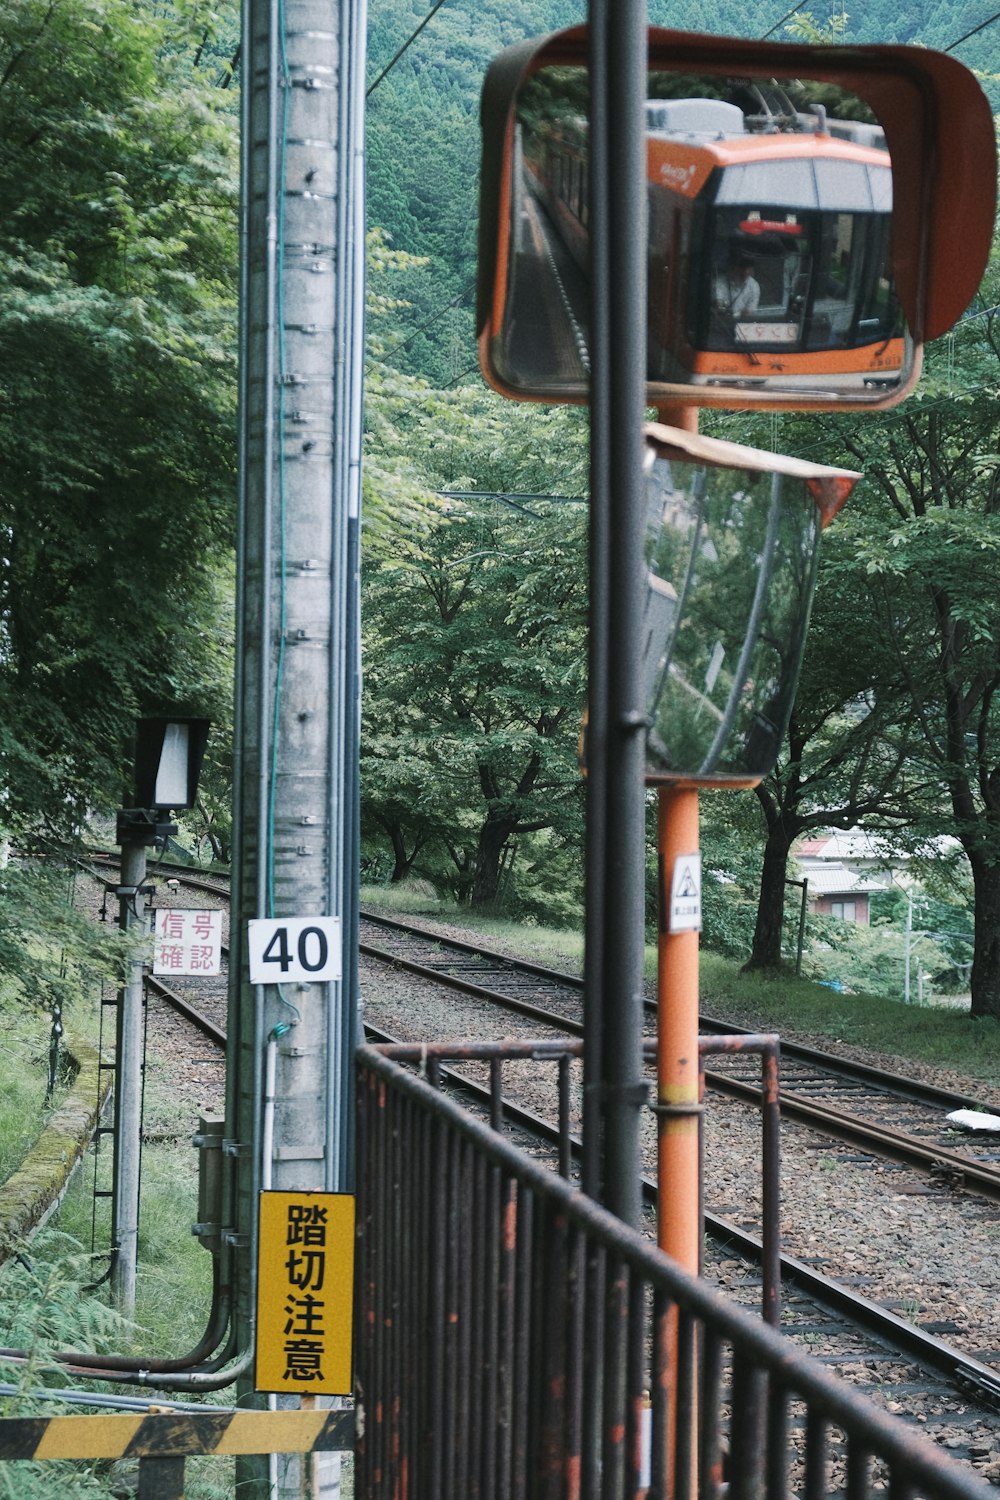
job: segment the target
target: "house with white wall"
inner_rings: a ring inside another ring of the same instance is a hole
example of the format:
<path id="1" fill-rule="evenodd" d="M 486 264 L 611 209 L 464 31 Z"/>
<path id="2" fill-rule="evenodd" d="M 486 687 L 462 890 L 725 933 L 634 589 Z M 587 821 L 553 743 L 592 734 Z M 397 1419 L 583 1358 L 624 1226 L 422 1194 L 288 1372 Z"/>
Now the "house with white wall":
<path id="1" fill-rule="evenodd" d="M 906 859 L 887 855 L 884 843 L 859 828 L 840 830 L 805 841 L 793 851 L 798 878 L 807 880 L 809 910 L 866 926 L 870 924 L 870 894 L 885 889 L 895 881 L 891 865 L 905 865 Z"/>

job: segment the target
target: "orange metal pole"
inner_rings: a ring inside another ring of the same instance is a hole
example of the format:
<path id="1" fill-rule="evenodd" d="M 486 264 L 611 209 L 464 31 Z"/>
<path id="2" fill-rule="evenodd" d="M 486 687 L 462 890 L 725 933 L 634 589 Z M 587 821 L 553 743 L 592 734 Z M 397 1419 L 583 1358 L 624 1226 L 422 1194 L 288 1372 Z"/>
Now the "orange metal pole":
<path id="1" fill-rule="evenodd" d="M 657 1096 L 658 1108 L 658 1246 L 693 1275 L 699 1274 L 701 1253 L 699 1050 L 698 1046 L 698 930 L 670 930 L 674 906 L 682 922 L 690 919 L 692 896 L 681 893 L 695 883 L 700 908 L 700 869 L 697 788 L 666 786 L 658 790 L 659 891 Z M 693 1430 L 683 1434 L 678 1428 L 679 1323 L 676 1308 L 667 1308 L 661 1334 L 665 1358 L 660 1377 L 667 1413 L 665 1468 L 667 1497 L 697 1493 L 697 1408 L 693 1397 L 686 1416 Z M 689 1454 L 690 1471 L 685 1475 L 676 1472 L 682 1450 Z"/>
<path id="2" fill-rule="evenodd" d="M 667 785 L 658 789 L 658 818 L 659 891 L 657 1076 L 658 1128 L 658 1246 L 694 1275 L 701 1271 L 701 1193 L 699 1027 L 699 934 L 697 930 L 670 931 L 670 915 L 675 866 L 685 856 L 700 855 L 698 788 Z M 698 1414 L 694 1398 L 687 1414 L 693 1430 L 683 1435 L 677 1430 L 678 1320 L 676 1309 L 668 1309 L 661 1335 L 667 1357 L 661 1376 L 668 1413 L 665 1461 L 666 1495 L 698 1494 Z M 663 404 L 656 413 L 660 423 L 697 434 L 700 422 L 697 406 Z M 681 1450 L 690 1454 L 690 1471 L 683 1475 L 676 1472 Z"/>
<path id="3" fill-rule="evenodd" d="M 697 930 L 670 931 L 671 893 L 678 862 L 683 872 L 692 870 L 700 893 L 698 798 L 697 788 L 661 786 L 658 801 L 658 845 L 661 898 L 658 950 L 658 1245 L 692 1274 L 699 1274 L 702 1238 L 699 1157 L 699 934 Z"/>
<path id="4" fill-rule="evenodd" d="M 664 404 L 657 407 L 657 420 L 664 425 L 671 426 L 686 431 L 697 433 L 699 429 L 699 408 L 688 405 L 678 405 Z"/>

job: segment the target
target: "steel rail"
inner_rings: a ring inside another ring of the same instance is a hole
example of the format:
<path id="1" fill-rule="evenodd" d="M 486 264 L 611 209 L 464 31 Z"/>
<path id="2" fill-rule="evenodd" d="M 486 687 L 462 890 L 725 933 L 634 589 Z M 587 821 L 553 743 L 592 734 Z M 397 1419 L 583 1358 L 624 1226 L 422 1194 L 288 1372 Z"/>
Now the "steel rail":
<path id="1" fill-rule="evenodd" d="M 967 1108 L 979 1110 L 983 1108 L 982 1100 L 950 1091 L 939 1086 L 893 1073 L 870 1064 L 840 1058 L 834 1054 L 802 1044 L 783 1040 L 782 1047 L 783 1057 L 821 1068 L 850 1080 L 861 1079 L 907 1099 L 946 1109 Z M 700 1019 L 701 1028 L 708 1033 L 740 1033 L 748 1029 L 703 1014 Z"/>
<path id="2" fill-rule="evenodd" d="M 482 999 L 536 1020 L 542 1025 L 551 1026 L 575 1036 L 583 1036 L 583 1024 L 549 1011 L 532 1002 L 522 1000 L 515 996 L 506 996 L 486 987 L 452 974 L 443 973 L 428 965 L 406 959 L 387 950 L 362 942 L 359 946 L 362 954 L 472 997 Z"/>
<path id="3" fill-rule="evenodd" d="M 909 1354 L 955 1382 L 960 1391 L 995 1409 L 1000 1409 L 1000 1379 L 992 1369 L 794 1258 L 781 1254 L 782 1281 L 873 1332 L 901 1352 Z M 582 1035 L 583 1026 L 526 1002 L 514 999 L 363 943 L 363 953 L 431 980 L 512 1009 L 574 1035 Z M 519 971 L 581 989 L 581 979 L 550 968 L 519 960 L 392 919 L 362 912 L 362 918 L 471 954 L 503 962 Z M 830 1133 L 831 1117 L 839 1117 L 850 1145 L 871 1147 L 870 1132 L 842 1112 L 828 1107 L 822 1109 L 782 1092 L 782 1110 Z M 723 1217 L 705 1212 L 704 1221 L 707 1234 L 751 1262 L 760 1262 L 764 1250 L 759 1238 Z M 783 1051 L 851 1075 L 856 1072 L 875 1082 L 893 1079 L 908 1088 L 909 1081 L 863 1064 L 848 1064 L 820 1051 L 782 1042 Z M 148 980 L 152 987 L 217 1044 L 225 1046 L 225 1032 L 159 980 Z M 558 1142 L 558 1131 L 540 1116 L 504 1098 L 503 1117 L 552 1144 Z M 935 1152 L 901 1133 L 889 1131 L 903 1149 L 912 1144 L 934 1163 L 953 1157 L 956 1169 L 967 1175 L 973 1164 L 953 1153 Z M 709 1085 L 733 1094 L 760 1096 L 758 1087 L 710 1070 Z M 442 1069 L 442 1078 L 488 1105 L 491 1091 L 451 1069 Z M 976 1176 L 989 1175 L 991 1182 L 978 1190 L 1000 1198 L 1000 1175 L 977 1168 Z M 366 1023 L 365 1032 L 369 1040 L 398 1047 L 398 1040 Z M 951 1103 L 958 1097 L 930 1085 L 920 1085 L 934 1102 Z M 656 1181 L 642 1177 L 643 1199 L 652 1206 L 656 1202 Z M 214 891 L 220 890 L 187 875 L 183 867 L 177 867 L 185 884 Z M 714 1030 L 745 1033 L 747 1029 L 709 1020 Z M 580 1139 L 571 1135 L 570 1142 L 574 1155 L 581 1151 Z M 818 1124 L 816 1118 L 826 1115 L 826 1124 Z"/>
<path id="4" fill-rule="evenodd" d="M 783 1115 L 855 1148 L 946 1179 L 948 1184 L 1000 1202 L 1000 1169 L 991 1168 L 946 1147 L 928 1146 L 917 1137 L 887 1125 L 871 1124 L 832 1105 L 818 1105 L 784 1086 L 780 1096 Z M 783 1059 L 799 1061 L 849 1079 L 861 1079 L 899 1096 L 940 1108 L 981 1108 L 981 1101 L 865 1064 L 844 1060 L 821 1050 L 782 1040 Z M 515 996 L 504 995 L 488 987 L 362 941 L 361 954 L 522 1015 L 541 1024 L 577 1037 L 584 1035 L 582 1023 Z M 396 919 L 364 911 L 363 920 L 471 956 L 577 991 L 582 990 L 583 981 L 577 976 L 503 954 Z M 220 1046 L 225 1046 L 225 1032 L 158 980 L 148 982 L 176 1009 Z M 706 1068 L 706 1084 L 718 1092 L 751 1101 L 759 1095 L 758 1087 L 713 1068 Z M 747 1029 L 705 1016 L 701 1021 L 710 1033 L 746 1033 Z M 218 893 L 220 888 L 186 875 L 183 867 L 176 867 L 184 884 Z M 655 1002 L 649 1001 L 646 1008 L 655 1013 Z"/>
<path id="5" fill-rule="evenodd" d="M 832 1105 L 815 1104 L 785 1086 L 780 1093 L 782 1114 L 847 1144 L 945 1179 L 951 1184 L 1000 1202 L 1000 1171 L 945 1147 L 929 1146 L 917 1137 L 889 1126 L 867 1122 Z M 782 1061 L 793 1059 L 849 1079 L 861 1079 L 905 1100 L 912 1100 L 937 1108 L 982 1108 L 978 1101 L 868 1065 L 858 1064 L 782 1039 Z M 361 952 L 416 975 L 499 1006 L 576 1037 L 583 1034 L 582 1024 L 539 1005 L 375 946 L 362 943 Z M 577 978 L 446 937 L 391 919 L 372 919 L 394 930 L 494 962 L 515 972 L 527 972 L 555 983 L 562 981 L 575 987 L 581 983 Z M 756 1098 L 757 1088 L 716 1069 L 706 1068 L 706 1084 L 717 1091 L 741 1098 Z M 709 1018 L 706 1023 L 710 1034 L 745 1034 L 747 1029 Z M 655 1014 L 655 1002 L 649 1001 L 646 1008 Z"/>
<path id="6" fill-rule="evenodd" d="M 148 988 L 165 1000 L 169 1006 L 177 1011 L 187 1020 L 224 1050 L 226 1046 L 227 1033 L 196 1007 L 170 988 L 158 977 L 146 975 L 146 983 Z"/>
<path id="7" fill-rule="evenodd" d="M 887 1089 L 894 1089 L 903 1097 L 949 1108 L 983 1108 L 983 1100 L 954 1092 L 863 1063 L 842 1059 L 831 1053 L 783 1039 L 782 1050 L 784 1060 L 792 1059 L 824 1068 L 847 1078 L 861 1078 Z M 475 944 L 365 910 L 362 915 L 366 921 L 449 948 L 543 978 L 566 987 L 581 990 L 584 981 L 578 976 L 493 951 L 480 944 Z M 703 1014 L 699 1019 L 702 1030 L 711 1033 L 741 1033 L 749 1029 Z M 648 999 L 646 1010 L 655 1014 L 656 1002 Z M 403 960 L 394 958 L 401 966 L 405 966 Z"/>
<path id="8" fill-rule="evenodd" d="M 918 1138 L 887 1125 L 870 1124 L 831 1105 L 817 1105 L 792 1090 L 780 1089 L 781 1115 L 816 1129 L 849 1145 L 926 1171 L 931 1175 L 946 1176 L 950 1186 L 959 1186 L 995 1200 L 1000 1200 L 1000 1172 L 947 1149 L 924 1145 Z M 714 1090 L 742 1099 L 754 1099 L 759 1090 L 751 1083 L 716 1070 L 706 1070 L 706 1080 Z"/>
<path id="9" fill-rule="evenodd" d="M 994 1409 L 1000 1409 L 1000 1378 L 992 1368 L 956 1349 L 871 1300 L 858 1295 L 794 1257 L 781 1254 L 782 1283 L 792 1285 L 822 1305 L 874 1333 L 898 1352 L 915 1358 L 956 1384 L 960 1390 Z M 761 1263 L 763 1252 L 761 1240 L 725 1218 L 706 1212 L 703 1217 L 707 1235 L 752 1263 Z M 504 1097 L 502 1103 L 503 1120 L 539 1137 L 550 1145 L 559 1145 L 559 1129 L 537 1114 Z M 428 1057 L 448 1044 L 403 1043 L 380 1029 L 365 1022 L 365 1036 L 372 1044 L 412 1050 L 414 1063 L 423 1067 Z M 481 1106 L 490 1107 L 493 1096 L 490 1088 L 474 1081 L 452 1067 L 440 1067 L 441 1081 L 475 1099 Z M 656 1180 L 643 1174 L 641 1182 L 645 1204 L 656 1207 Z M 583 1147 L 578 1137 L 570 1134 L 570 1147 L 577 1160 Z M 540 1057 L 546 1054 L 545 1043 L 537 1049 Z"/>
<path id="10" fill-rule="evenodd" d="M 475 944 L 366 910 L 361 910 L 362 919 L 374 925 L 382 926 L 406 935 L 413 935 L 466 954 L 501 961 L 521 972 L 525 972 L 563 986 L 583 991 L 584 983 L 583 978 L 526 960 L 498 953 L 485 948 L 480 944 Z"/>
<path id="11" fill-rule="evenodd" d="M 853 1147 L 945 1179 L 949 1185 L 977 1193 L 993 1201 L 1000 1201 L 1000 1172 L 946 1147 L 928 1146 L 917 1137 L 887 1125 L 871 1124 L 832 1105 L 818 1105 L 785 1086 L 780 1093 L 783 1115 Z M 512 1011 L 573 1036 L 583 1036 L 583 1024 L 515 996 L 502 995 L 488 987 L 362 941 L 360 951 L 364 955 Z M 909 1080 L 866 1064 L 847 1062 L 816 1049 L 782 1041 L 783 1056 L 816 1066 L 845 1078 L 860 1078 L 898 1095 L 942 1108 L 976 1107 L 976 1101 L 929 1084 Z M 363 919 L 402 933 L 447 946 L 457 952 L 499 962 L 517 972 L 576 989 L 583 988 L 581 979 L 543 965 L 485 951 L 482 946 L 435 934 L 395 919 L 365 913 Z M 707 1086 L 732 1097 L 754 1100 L 760 1092 L 755 1085 L 706 1067 Z M 166 999 L 216 1042 L 224 1046 L 224 1033 L 188 1003 L 159 985 Z M 711 1032 L 745 1034 L 747 1029 L 709 1018 L 705 1022 Z"/>
<path id="12" fill-rule="evenodd" d="M 166 874 L 179 883 L 196 890 L 200 890 L 228 899 L 230 894 L 228 885 L 213 884 L 210 880 L 193 874 L 187 866 L 157 862 L 148 869 L 147 873 L 150 878 L 159 873 Z M 91 862 L 97 865 L 106 864 L 117 869 L 120 862 L 113 856 L 98 854 L 91 854 Z M 90 872 L 104 885 L 110 888 L 111 883 L 104 880 L 97 870 Z M 220 875 L 218 879 L 223 880 L 227 878 Z"/>

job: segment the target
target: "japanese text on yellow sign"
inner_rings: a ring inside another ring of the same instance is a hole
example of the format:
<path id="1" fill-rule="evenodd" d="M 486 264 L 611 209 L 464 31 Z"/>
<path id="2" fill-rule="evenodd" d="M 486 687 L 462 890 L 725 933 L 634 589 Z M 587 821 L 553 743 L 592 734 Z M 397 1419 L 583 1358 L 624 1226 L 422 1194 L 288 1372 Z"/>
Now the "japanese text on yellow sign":
<path id="1" fill-rule="evenodd" d="M 292 1394 L 351 1394 L 355 1199 L 347 1194 L 262 1191 L 259 1202 L 259 1231 L 256 1390 Z"/>

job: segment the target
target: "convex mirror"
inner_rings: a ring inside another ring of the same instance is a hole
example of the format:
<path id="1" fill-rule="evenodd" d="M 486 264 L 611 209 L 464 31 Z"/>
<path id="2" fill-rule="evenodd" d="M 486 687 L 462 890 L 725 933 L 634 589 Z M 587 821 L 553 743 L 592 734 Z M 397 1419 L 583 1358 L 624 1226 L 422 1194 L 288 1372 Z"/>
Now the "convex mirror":
<path id="1" fill-rule="evenodd" d="M 858 474 L 652 424 L 646 428 L 645 460 L 647 505 L 643 650 L 647 723 L 646 778 L 648 783 L 675 782 L 707 787 L 752 785 L 773 768 L 793 704 L 813 597 L 821 531 L 849 496 Z"/>
<path id="2" fill-rule="evenodd" d="M 995 152 L 990 106 L 969 72 L 951 58 L 914 48 L 785 47 L 652 30 L 645 111 L 646 223 L 635 227 L 647 245 L 647 375 L 649 404 L 823 408 L 892 405 L 907 393 L 919 374 L 921 345 L 960 317 L 979 283 L 992 235 Z M 504 52 L 491 68 L 484 90 L 479 315 L 480 357 L 486 378 L 506 395 L 560 401 L 586 401 L 589 381 L 589 248 L 592 202 L 588 149 L 586 31 L 582 28 Z M 962 231 L 944 236 L 942 217 Z"/>

